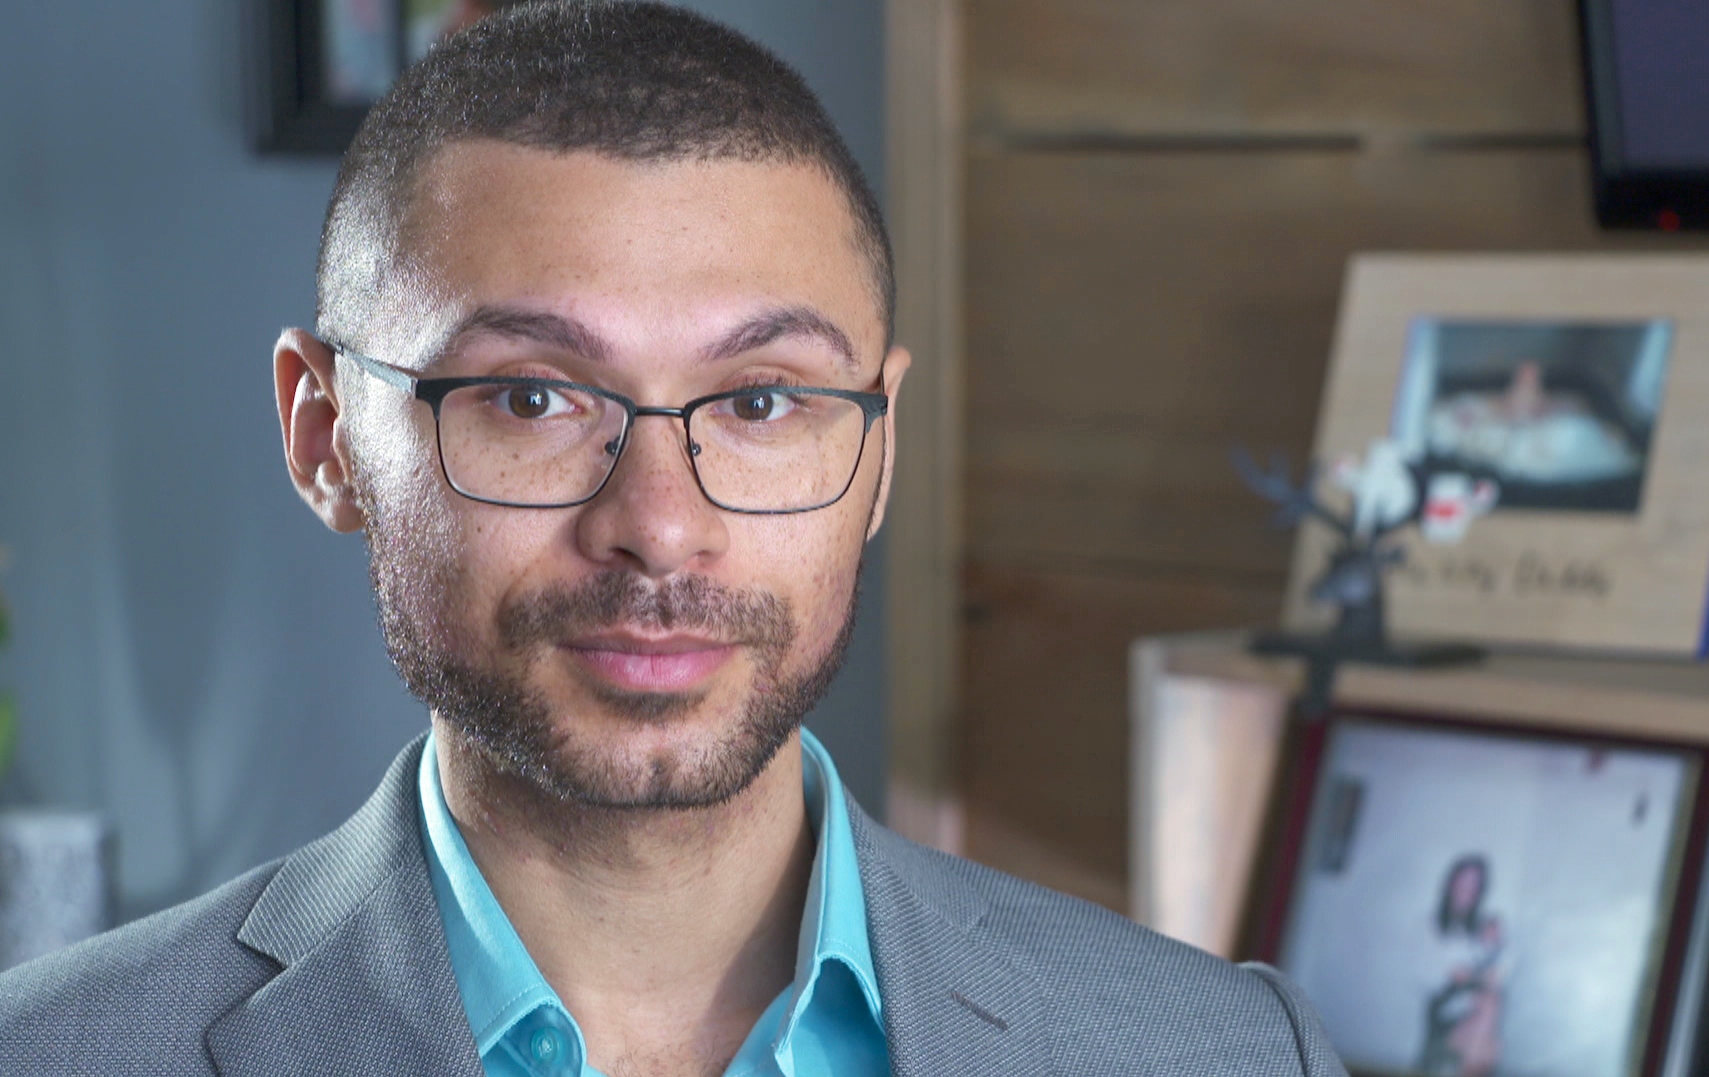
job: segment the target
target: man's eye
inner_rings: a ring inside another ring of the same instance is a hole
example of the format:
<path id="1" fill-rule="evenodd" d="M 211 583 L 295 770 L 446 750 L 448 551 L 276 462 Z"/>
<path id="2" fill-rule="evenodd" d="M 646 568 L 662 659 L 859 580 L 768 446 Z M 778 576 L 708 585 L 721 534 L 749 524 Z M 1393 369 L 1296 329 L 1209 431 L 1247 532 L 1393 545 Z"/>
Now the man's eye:
<path id="1" fill-rule="evenodd" d="M 786 394 L 776 391 L 757 391 L 732 398 L 728 401 L 731 414 L 740 421 L 761 423 L 775 421 L 789 414 L 796 405 Z"/>
<path id="2" fill-rule="evenodd" d="M 505 391 L 501 403 L 512 416 L 525 419 L 536 419 L 563 412 L 568 406 L 568 402 L 560 395 L 546 388 L 535 386 L 517 386 Z"/>

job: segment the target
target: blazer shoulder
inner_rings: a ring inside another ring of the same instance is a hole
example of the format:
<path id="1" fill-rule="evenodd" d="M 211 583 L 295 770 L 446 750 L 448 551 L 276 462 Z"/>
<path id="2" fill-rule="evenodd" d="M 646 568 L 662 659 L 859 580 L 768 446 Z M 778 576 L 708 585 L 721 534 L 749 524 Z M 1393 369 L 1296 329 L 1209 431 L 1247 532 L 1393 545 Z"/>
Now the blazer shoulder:
<path id="1" fill-rule="evenodd" d="M 1260 965 L 1238 965 L 1161 934 L 1105 908 L 967 860 L 918 845 L 868 820 L 870 848 L 918 899 L 1003 956 L 1028 978 L 1057 1021 L 1060 1049 L 1066 1058 L 1086 1058 L 1089 1052 L 1147 1062 L 1139 1072 L 1237 1072 L 1255 1075 L 1345 1076 L 1308 1001 L 1281 973 Z"/>
<path id="2" fill-rule="evenodd" d="M 1175 985 L 1196 986 L 1207 992 L 1232 988 L 1269 993 L 1250 973 L 1227 961 L 1159 933 L 1104 907 L 957 856 L 924 847 L 883 829 L 882 847 L 892 854 L 894 866 L 926 904 L 944 909 L 1022 960 L 1048 980 L 1076 969 L 1084 973 L 1103 970 L 1114 984 L 1138 983 L 1163 977 Z"/>
<path id="3" fill-rule="evenodd" d="M 1237 966 L 1160 934 L 1106 908 L 960 857 L 923 846 L 866 819 L 861 829 L 870 853 L 922 904 L 1002 942 L 1020 955 L 1032 955 L 1046 968 L 1057 964 L 1082 967 L 1088 959 L 1099 965 L 1118 962 L 1136 972 L 1157 963 L 1176 967 L 1194 979 L 1227 977 Z"/>
<path id="4" fill-rule="evenodd" d="M 255 869 L 199 897 L 0 973 L 0 1073 L 40 1072 L 121 1074 L 183 1071 L 180 1060 L 206 1057 L 201 1037 L 215 1018 L 257 989 L 279 969 L 278 964 L 238 941 L 237 930 L 280 865 L 276 861 Z"/>

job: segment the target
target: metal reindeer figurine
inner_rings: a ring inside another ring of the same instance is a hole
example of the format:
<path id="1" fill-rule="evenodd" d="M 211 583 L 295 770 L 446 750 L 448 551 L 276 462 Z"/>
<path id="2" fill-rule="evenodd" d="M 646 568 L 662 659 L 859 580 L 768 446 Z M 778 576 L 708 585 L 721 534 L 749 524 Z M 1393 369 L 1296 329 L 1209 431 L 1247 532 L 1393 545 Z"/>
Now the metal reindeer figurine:
<path id="1" fill-rule="evenodd" d="M 1318 467 L 1309 465 L 1299 484 L 1292 481 L 1285 462 L 1275 458 L 1266 471 L 1242 451 L 1233 456 L 1236 469 L 1254 491 L 1278 505 L 1277 524 L 1290 527 L 1312 518 L 1328 526 L 1340 537 L 1326 567 L 1310 584 L 1307 596 L 1314 602 L 1335 604 L 1338 613 L 1331 629 L 1321 636 L 1263 632 L 1254 637 L 1251 648 L 1259 653 L 1303 655 L 1309 660 L 1306 710 L 1325 710 L 1336 665 L 1345 661 L 1408 666 L 1436 666 L 1477 660 L 1482 649 L 1462 644 L 1397 644 L 1388 637 L 1384 596 L 1384 575 L 1405 558 L 1405 548 L 1389 539 L 1397 532 L 1418 523 L 1432 541 L 1458 541 L 1472 518 L 1492 508 L 1498 494 L 1494 482 L 1430 468 L 1394 440 L 1375 441 L 1362 459 L 1344 458 L 1331 470 L 1335 482 L 1353 495 L 1350 511 L 1338 514 L 1317 498 Z"/>

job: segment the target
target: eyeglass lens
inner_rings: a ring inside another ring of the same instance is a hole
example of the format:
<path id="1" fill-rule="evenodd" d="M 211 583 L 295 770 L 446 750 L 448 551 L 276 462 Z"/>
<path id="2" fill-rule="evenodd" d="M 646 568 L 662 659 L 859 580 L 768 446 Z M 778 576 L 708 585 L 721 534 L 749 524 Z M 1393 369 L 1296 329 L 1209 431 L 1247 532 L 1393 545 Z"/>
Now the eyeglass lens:
<path id="1" fill-rule="evenodd" d="M 446 475 L 454 487 L 472 497 L 521 506 L 565 505 L 585 500 L 599 490 L 616 463 L 629 415 L 621 404 L 600 395 L 560 385 L 475 385 L 448 392 L 439 408 L 439 434 Z M 688 415 L 690 457 L 705 495 L 720 506 L 737 511 L 797 511 L 832 503 L 845 492 L 859 463 L 867 422 L 859 403 L 808 391 L 766 389 L 708 401 Z"/>

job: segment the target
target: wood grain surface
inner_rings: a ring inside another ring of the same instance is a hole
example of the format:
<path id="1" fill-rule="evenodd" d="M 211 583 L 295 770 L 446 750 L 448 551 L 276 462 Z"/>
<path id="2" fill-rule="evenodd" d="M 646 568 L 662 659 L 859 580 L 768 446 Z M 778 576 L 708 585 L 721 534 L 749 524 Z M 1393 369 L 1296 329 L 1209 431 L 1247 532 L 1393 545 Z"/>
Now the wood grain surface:
<path id="1" fill-rule="evenodd" d="M 1355 252 L 1646 249 L 1679 243 L 1678 237 L 1603 235 L 1592 223 L 1571 0 L 1443 0 L 1428 4 L 1374 5 L 1338 0 L 1213 0 L 1189 5 L 1106 0 L 965 0 L 964 376 L 966 622 L 953 742 L 972 855 L 1109 903 L 1125 884 L 1127 810 L 1126 653 L 1134 637 L 1182 630 L 1275 624 L 1293 538 L 1269 527 L 1270 507 L 1242 486 L 1228 460 L 1232 448 L 1288 455 L 1298 467 L 1310 453 L 1346 263 Z"/>
<path id="2" fill-rule="evenodd" d="M 1192 136 L 1341 132 L 1511 135 L 1576 134 L 1582 126 L 1574 4 L 1569 0 L 1435 0 L 1429 3 L 1372 4 L 1358 0 L 1199 0 L 1189 3 L 1100 0 L 971 0 L 967 5 L 970 119 L 975 132 L 1044 135 L 1069 133 L 1174 134 Z"/>

